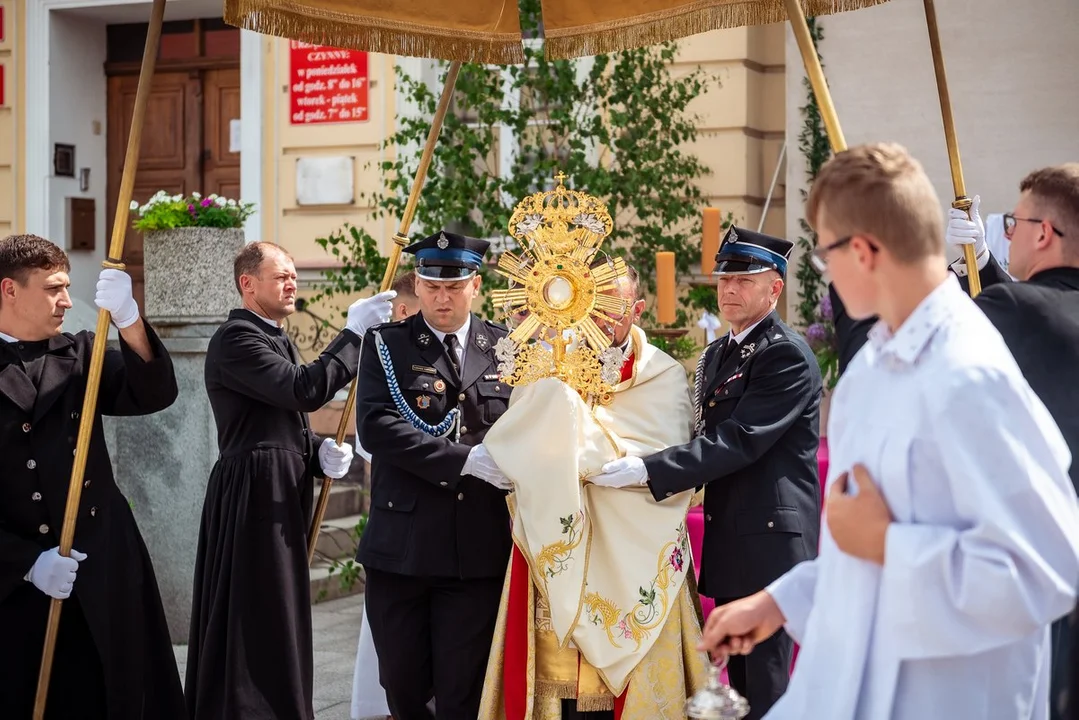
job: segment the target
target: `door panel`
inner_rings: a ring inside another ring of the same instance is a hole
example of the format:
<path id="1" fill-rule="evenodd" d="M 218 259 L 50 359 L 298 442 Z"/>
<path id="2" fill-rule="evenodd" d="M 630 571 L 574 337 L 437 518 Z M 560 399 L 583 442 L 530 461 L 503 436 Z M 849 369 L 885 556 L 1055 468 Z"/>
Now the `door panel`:
<path id="1" fill-rule="evenodd" d="M 240 173 L 240 152 L 230 152 L 231 121 L 240 119 L 240 74 L 238 69 L 206 70 L 203 75 L 203 115 L 204 143 L 202 175 L 206 193 L 215 193 L 239 200 Z"/>

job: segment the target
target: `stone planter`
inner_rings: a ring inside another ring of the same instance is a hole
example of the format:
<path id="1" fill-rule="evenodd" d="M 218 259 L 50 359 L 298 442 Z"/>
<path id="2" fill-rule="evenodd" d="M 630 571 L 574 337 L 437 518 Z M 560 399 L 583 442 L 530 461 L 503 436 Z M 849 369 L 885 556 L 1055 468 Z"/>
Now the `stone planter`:
<path id="1" fill-rule="evenodd" d="M 144 237 L 145 315 L 152 323 L 165 325 L 184 323 L 219 323 L 225 321 L 230 310 L 240 305 L 233 277 L 233 260 L 245 243 L 243 229 L 237 228 L 187 227 L 145 232 Z"/>

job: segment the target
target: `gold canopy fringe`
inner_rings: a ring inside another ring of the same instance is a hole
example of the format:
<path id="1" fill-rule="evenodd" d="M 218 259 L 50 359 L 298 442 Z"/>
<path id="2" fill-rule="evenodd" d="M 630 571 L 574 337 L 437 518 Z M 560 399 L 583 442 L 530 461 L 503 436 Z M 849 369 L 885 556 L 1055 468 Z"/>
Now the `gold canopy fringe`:
<path id="1" fill-rule="evenodd" d="M 544 52 L 548 60 L 566 59 L 610 53 L 662 43 L 717 29 L 784 22 L 788 19 L 783 0 L 748 0 L 741 2 L 725 2 L 721 0 L 703 0 L 673 9 L 611 21 L 561 29 L 545 26 Z M 889 0 L 801 0 L 807 16 L 814 16 L 846 12 L 882 4 Z"/>
<path id="2" fill-rule="evenodd" d="M 224 0 L 224 19 L 226 23 L 259 33 L 316 44 L 387 54 L 475 63 L 507 65 L 524 63 L 524 54 L 520 35 L 470 32 L 458 29 L 441 29 L 430 26 L 420 26 L 365 16 L 359 16 L 304 7 L 302 12 L 279 7 L 284 4 L 273 0 Z"/>

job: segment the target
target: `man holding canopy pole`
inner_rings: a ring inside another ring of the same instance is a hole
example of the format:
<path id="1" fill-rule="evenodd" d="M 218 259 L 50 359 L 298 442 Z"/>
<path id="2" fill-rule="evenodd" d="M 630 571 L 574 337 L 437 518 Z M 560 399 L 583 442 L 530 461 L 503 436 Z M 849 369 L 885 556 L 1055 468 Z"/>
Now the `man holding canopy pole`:
<path id="1" fill-rule="evenodd" d="M 34 235 L 14 235 L 0 240 L 0 648 L 0 717 L 13 720 L 31 718 L 51 598 L 63 601 L 45 717 L 60 720 L 180 720 L 186 718 L 178 672 L 152 563 L 126 498 L 115 483 L 100 416 L 136 416 L 162 411 L 175 401 L 177 389 L 171 358 L 132 298 L 130 276 L 117 269 L 101 270 L 95 303 L 110 313 L 119 333 L 119 349 L 106 350 L 74 541 L 68 558 L 58 548 L 94 333 L 62 333 L 65 312 L 70 309 L 68 256 L 53 243 Z"/>

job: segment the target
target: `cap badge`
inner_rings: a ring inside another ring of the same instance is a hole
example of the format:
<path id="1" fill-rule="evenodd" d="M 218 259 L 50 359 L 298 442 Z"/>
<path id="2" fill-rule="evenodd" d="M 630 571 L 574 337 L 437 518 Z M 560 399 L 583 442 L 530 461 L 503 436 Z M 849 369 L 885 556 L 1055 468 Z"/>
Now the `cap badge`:
<path id="1" fill-rule="evenodd" d="M 443 250 L 447 249 L 449 245 L 449 241 L 444 232 L 442 232 L 436 244 L 439 249 Z"/>

